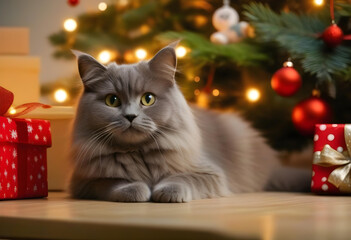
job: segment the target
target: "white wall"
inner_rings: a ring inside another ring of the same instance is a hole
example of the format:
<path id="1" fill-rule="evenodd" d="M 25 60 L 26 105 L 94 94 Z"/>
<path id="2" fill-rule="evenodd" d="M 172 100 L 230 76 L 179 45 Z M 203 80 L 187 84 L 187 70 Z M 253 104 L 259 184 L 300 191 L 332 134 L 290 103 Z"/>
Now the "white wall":
<path id="1" fill-rule="evenodd" d="M 40 82 L 44 83 L 57 80 L 59 78 L 71 76 L 71 75 L 78 70 L 74 61 L 61 60 L 53 59 L 52 54 L 54 49 L 51 45 L 48 39 L 49 35 L 62 29 L 64 19 L 71 17 L 75 17 L 81 13 L 89 11 L 97 11 L 97 4 L 103 0 L 80 0 L 79 5 L 72 7 L 68 5 L 67 0 L 0 0 L 0 26 L 9 26 L 28 27 L 30 30 L 30 55 L 35 56 L 39 56 L 41 59 L 41 67 Z"/>

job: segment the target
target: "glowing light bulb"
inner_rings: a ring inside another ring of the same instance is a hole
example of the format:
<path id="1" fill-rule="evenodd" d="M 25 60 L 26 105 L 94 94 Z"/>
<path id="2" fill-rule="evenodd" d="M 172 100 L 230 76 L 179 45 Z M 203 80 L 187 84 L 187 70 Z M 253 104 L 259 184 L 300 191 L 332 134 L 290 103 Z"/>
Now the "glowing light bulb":
<path id="1" fill-rule="evenodd" d="M 177 57 L 182 58 L 187 54 L 187 49 L 185 47 L 181 46 L 180 46 L 176 48 L 176 53 Z"/>
<path id="2" fill-rule="evenodd" d="M 200 81 L 200 77 L 198 76 L 197 75 L 194 79 L 195 82 L 199 82 Z"/>
<path id="3" fill-rule="evenodd" d="M 195 89 L 194 91 L 194 95 L 198 96 L 200 94 L 200 90 L 199 89 Z"/>
<path id="4" fill-rule="evenodd" d="M 135 56 L 140 60 L 144 60 L 147 56 L 147 54 L 146 50 L 142 48 L 138 48 L 135 52 Z"/>
<path id="5" fill-rule="evenodd" d="M 107 50 L 104 50 L 100 52 L 98 56 L 98 60 L 102 63 L 104 64 L 108 63 L 111 59 L 111 52 Z"/>
<path id="6" fill-rule="evenodd" d="M 62 89 L 59 89 L 54 92 L 54 97 L 57 102 L 61 103 L 66 101 L 68 97 L 68 94 L 66 90 Z"/>
<path id="7" fill-rule="evenodd" d="M 14 114 L 16 113 L 16 109 L 14 107 L 10 107 L 9 109 L 9 113 L 13 115 Z"/>
<path id="8" fill-rule="evenodd" d="M 101 11 L 105 11 L 107 8 L 107 4 L 104 2 L 100 2 L 98 6 L 98 9 Z"/>
<path id="9" fill-rule="evenodd" d="M 324 0 L 314 0 L 314 4 L 317 6 L 322 6 L 324 4 Z"/>
<path id="10" fill-rule="evenodd" d="M 260 90 L 258 90 L 254 88 L 251 88 L 247 90 L 246 95 L 247 99 L 251 102 L 255 102 L 259 100 L 260 99 L 260 95 L 261 95 L 259 91 Z"/>
<path id="11" fill-rule="evenodd" d="M 119 0 L 118 2 L 117 0 L 117 5 L 121 7 L 124 7 L 128 5 L 129 4 L 129 0 Z"/>
<path id="12" fill-rule="evenodd" d="M 218 95 L 219 97 L 220 91 L 218 89 L 214 89 L 212 92 L 212 95 L 217 97 Z"/>
<path id="13" fill-rule="evenodd" d="M 77 23 L 74 19 L 70 18 L 68 20 L 67 18 L 64 22 L 64 29 L 69 32 L 71 32 L 75 31 L 77 27 Z"/>

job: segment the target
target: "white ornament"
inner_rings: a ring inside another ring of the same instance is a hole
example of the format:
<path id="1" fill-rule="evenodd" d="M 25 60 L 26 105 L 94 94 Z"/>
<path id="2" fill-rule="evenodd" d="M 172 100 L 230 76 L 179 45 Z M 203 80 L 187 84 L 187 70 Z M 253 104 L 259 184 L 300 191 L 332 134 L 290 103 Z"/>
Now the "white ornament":
<path id="1" fill-rule="evenodd" d="M 218 44 L 227 44 L 228 42 L 228 38 L 224 33 L 220 32 L 216 32 L 212 34 L 210 38 L 211 42 Z"/>
<path id="2" fill-rule="evenodd" d="M 227 5 L 224 5 L 224 6 L 216 10 L 212 18 L 213 26 L 219 31 L 224 31 L 228 29 L 231 26 L 239 22 L 239 16 L 237 12 L 231 7 Z"/>

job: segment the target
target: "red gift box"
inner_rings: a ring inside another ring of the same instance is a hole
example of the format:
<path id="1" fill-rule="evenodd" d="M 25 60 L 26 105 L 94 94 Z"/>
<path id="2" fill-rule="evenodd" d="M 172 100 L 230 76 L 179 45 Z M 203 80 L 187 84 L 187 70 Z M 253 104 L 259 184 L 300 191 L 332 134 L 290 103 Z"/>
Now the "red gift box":
<path id="1" fill-rule="evenodd" d="M 312 192 L 320 194 L 351 194 L 351 177 L 350 179 L 351 161 L 350 157 L 351 151 L 351 124 L 318 124 L 315 126 L 314 145 L 314 153 L 312 169 L 312 179 L 311 186 Z"/>
<path id="2" fill-rule="evenodd" d="M 51 140 L 50 123 L 45 120 L 8 118 L 0 116 L 0 199 L 13 199 L 28 198 L 45 197 L 48 195 L 47 172 L 47 160 L 46 149 L 51 146 Z"/>

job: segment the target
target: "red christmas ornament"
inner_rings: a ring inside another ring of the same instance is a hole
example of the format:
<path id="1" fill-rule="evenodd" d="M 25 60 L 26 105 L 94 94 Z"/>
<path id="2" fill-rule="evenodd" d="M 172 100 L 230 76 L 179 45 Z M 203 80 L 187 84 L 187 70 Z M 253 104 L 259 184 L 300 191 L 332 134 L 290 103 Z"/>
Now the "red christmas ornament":
<path id="1" fill-rule="evenodd" d="M 282 96 L 286 97 L 290 96 L 294 94 L 298 91 L 301 86 L 302 82 L 301 77 L 297 71 L 293 68 L 292 62 L 288 61 L 289 62 L 284 63 L 284 67 L 275 72 L 275 73 L 272 77 L 271 82 L 271 86 L 276 93 Z"/>
<path id="2" fill-rule="evenodd" d="M 292 120 L 295 127 L 302 135 L 310 136 L 313 135 L 314 131 L 315 124 L 327 123 L 331 122 L 332 118 L 332 112 L 331 108 L 328 103 L 321 99 L 317 97 L 312 97 L 302 101 L 295 106 L 292 112 Z"/>
<path id="3" fill-rule="evenodd" d="M 79 4 L 79 0 L 69 0 L 67 1 L 70 6 L 75 6 Z"/>
<path id="4" fill-rule="evenodd" d="M 332 25 L 325 29 L 325 30 L 322 35 L 322 38 L 324 42 L 327 46 L 332 48 L 337 46 L 341 44 L 343 40 L 344 36 L 343 32 L 342 31 L 336 24 L 332 24 Z"/>

